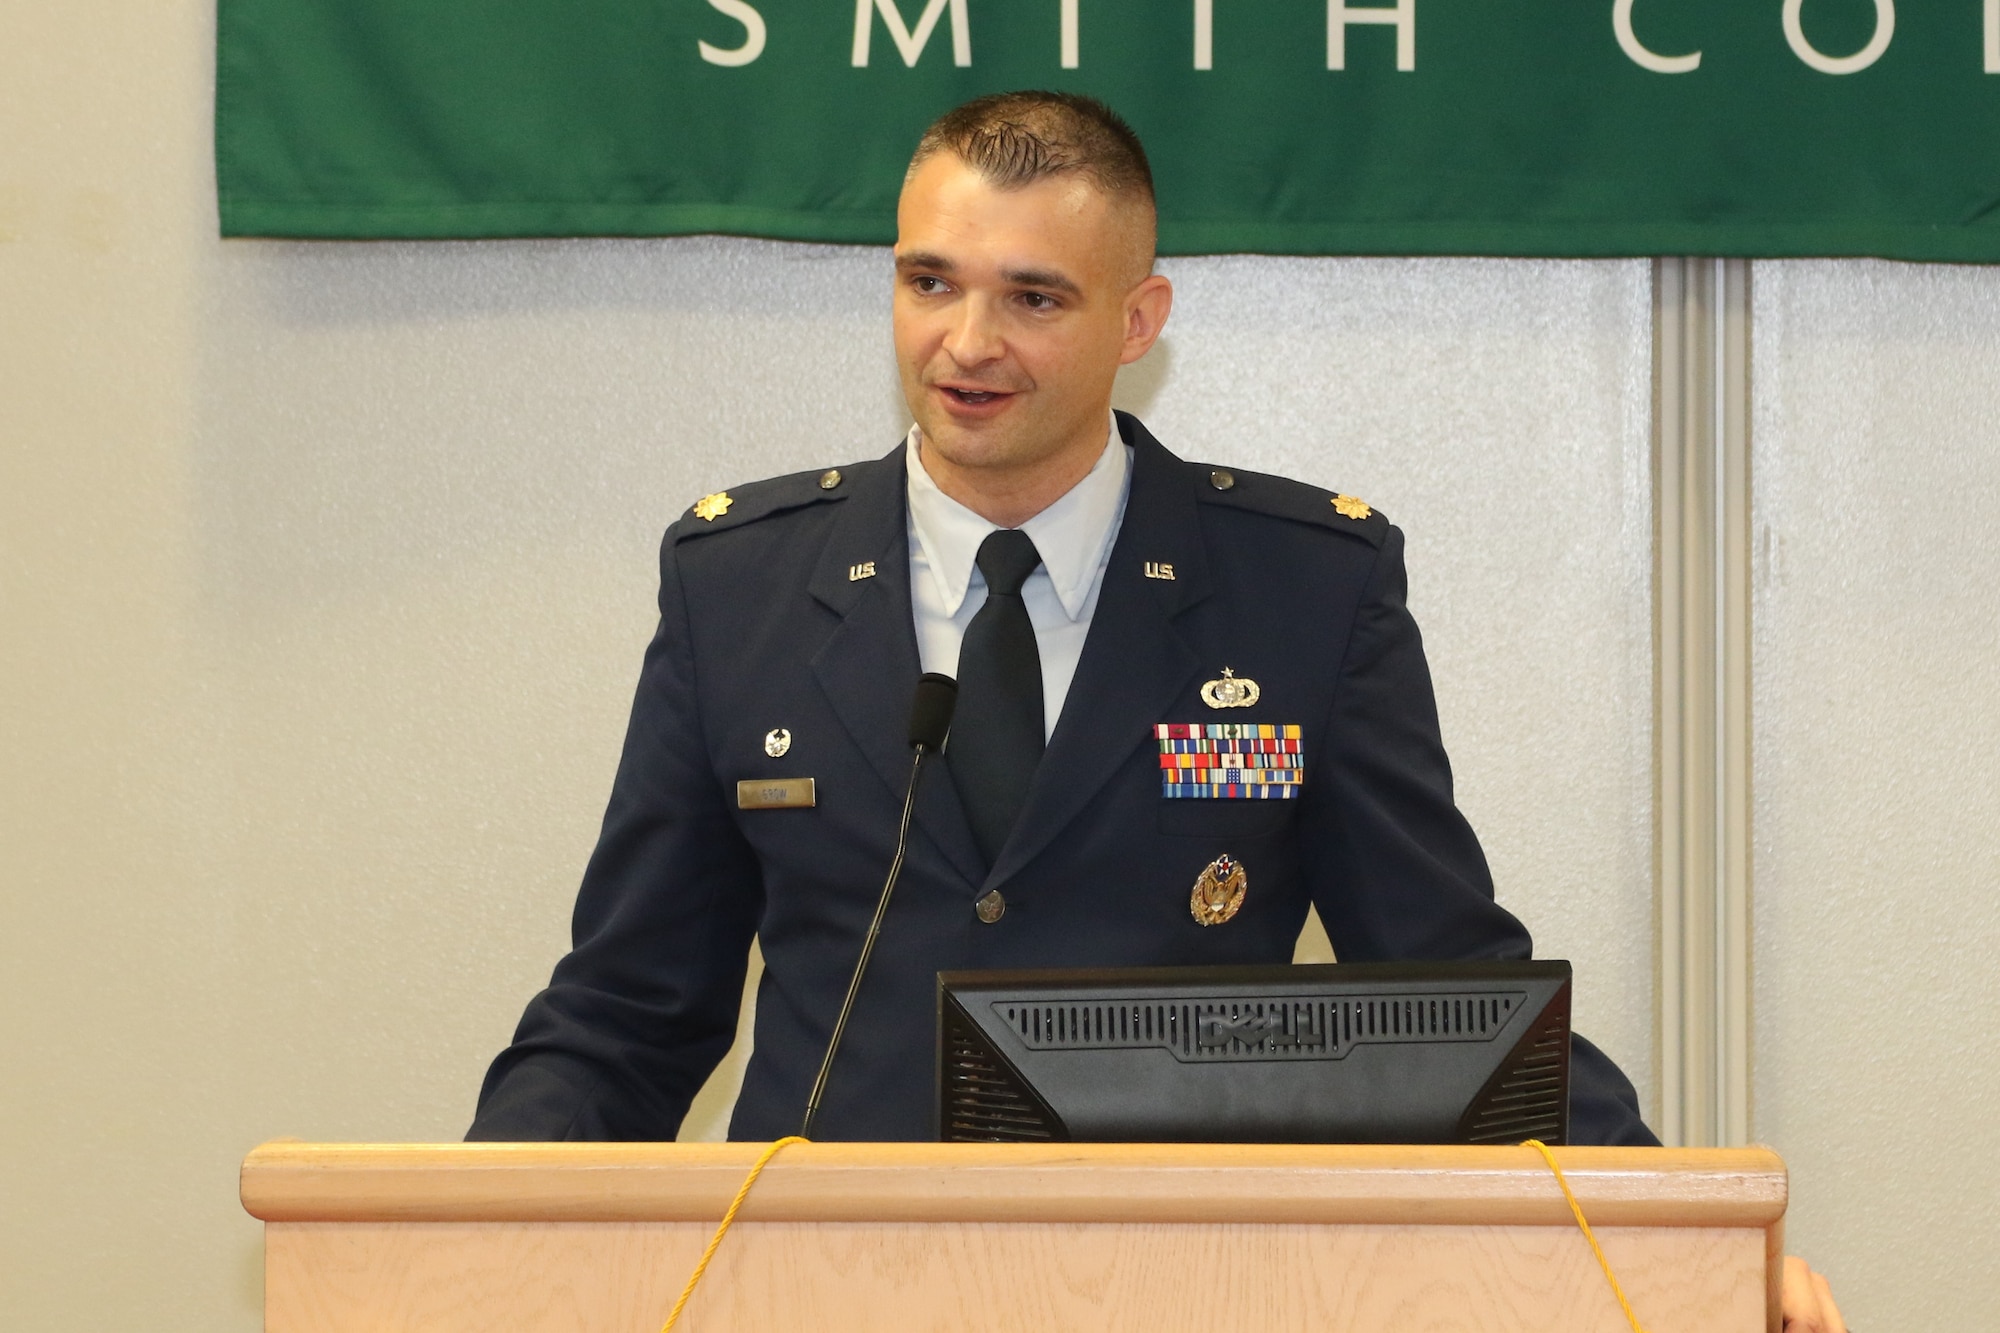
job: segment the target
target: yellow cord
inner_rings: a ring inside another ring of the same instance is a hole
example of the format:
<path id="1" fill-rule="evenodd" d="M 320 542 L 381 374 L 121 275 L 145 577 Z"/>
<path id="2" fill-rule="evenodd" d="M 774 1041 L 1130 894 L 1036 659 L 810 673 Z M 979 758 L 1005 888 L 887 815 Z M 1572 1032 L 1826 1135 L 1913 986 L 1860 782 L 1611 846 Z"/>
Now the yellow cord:
<path id="1" fill-rule="evenodd" d="M 727 1210 L 666 1320 L 660 1333 L 671 1333 L 716 1251 L 760 1174 L 777 1153 L 788 1145 L 810 1141 L 802 1137 L 788 1136 L 772 1143 L 764 1150 L 750 1170 Z"/>
<path id="2" fill-rule="evenodd" d="M 724 1237 L 764 1168 L 787 1145 L 810 1142 L 801 1136 L 788 1136 L 771 1143 L 754 1163 L 724 1215 L 662 1327 L 661 1333 L 671 1333 Z M 1624 1293 L 1554 1155 L 1544 1142 L 1530 1138 L 1522 1145 L 1538 1150 L 1555 1177 L 1576 1222 L 1582 1232 L 1634 1333 L 1646 1333 Z"/>
<path id="3" fill-rule="evenodd" d="M 1590 1246 L 1634 1333 L 1646 1333 L 1625 1295 L 1551 1150 L 1539 1139 L 1528 1139 L 1523 1145 L 1538 1150 L 1557 1179 L 1576 1222 Z"/>

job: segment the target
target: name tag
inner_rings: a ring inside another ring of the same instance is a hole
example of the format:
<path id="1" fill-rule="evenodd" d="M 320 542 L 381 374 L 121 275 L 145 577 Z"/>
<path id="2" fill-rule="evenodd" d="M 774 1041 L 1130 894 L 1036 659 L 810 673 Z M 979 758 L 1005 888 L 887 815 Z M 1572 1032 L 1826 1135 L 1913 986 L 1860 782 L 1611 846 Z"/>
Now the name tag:
<path id="1" fill-rule="evenodd" d="M 1299 724 L 1158 724 L 1156 728 L 1164 797 L 1171 799 L 1292 799 L 1298 796 L 1303 779 L 1302 728 Z"/>
<path id="2" fill-rule="evenodd" d="M 738 781 L 737 800 L 739 809 L 749 810 L 768 809 L 808 808 L 816 806 L 816 786 L 813 777 Z"/>

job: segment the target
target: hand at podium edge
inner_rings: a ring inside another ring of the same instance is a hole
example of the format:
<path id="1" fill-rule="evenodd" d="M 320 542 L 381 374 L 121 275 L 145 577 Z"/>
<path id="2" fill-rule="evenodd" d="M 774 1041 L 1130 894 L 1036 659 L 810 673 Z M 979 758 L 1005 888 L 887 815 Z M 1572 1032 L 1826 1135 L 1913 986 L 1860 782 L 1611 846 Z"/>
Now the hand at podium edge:
<path id="1" fill-rule="evenodd" d="M 1783 1333 L 1850 1333 L 1836 1305 L 1827 1279 L 1797 1256 L 1787 1255 L 1784 1260 L 1781 1303 Z"/>

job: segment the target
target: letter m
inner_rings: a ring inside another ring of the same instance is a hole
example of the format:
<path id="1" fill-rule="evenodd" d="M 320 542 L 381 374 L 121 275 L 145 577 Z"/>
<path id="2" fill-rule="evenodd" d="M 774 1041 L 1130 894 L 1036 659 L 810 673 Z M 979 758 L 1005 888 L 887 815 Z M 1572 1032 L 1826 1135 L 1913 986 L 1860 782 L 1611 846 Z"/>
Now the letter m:
<path id="1" fill-rule="evenodd" d="M 896 0 L 856 0 L 855 21 L 852 49 L 852 66 L 865 67 L 869 64 L 873 13 L 878 11 L 907 68 L 914 67 L 945 10 L 949 5 L 954 65 L 964 67 L 971 65 L 971 49 L 966 0 L 929 0 L 913 31 L 905 23 Z"/>

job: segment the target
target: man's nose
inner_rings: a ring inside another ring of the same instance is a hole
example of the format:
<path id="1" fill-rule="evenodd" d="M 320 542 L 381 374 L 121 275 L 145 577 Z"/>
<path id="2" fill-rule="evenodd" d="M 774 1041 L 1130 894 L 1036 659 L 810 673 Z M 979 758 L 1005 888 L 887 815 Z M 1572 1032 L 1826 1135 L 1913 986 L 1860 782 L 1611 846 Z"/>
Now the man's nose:
<path id="1" fill-rule="evenodd" d="M 999 331 L 995 312 L 988 301 L 976 296 L 959 303 L 944 342 L 944 348 L 957 364 L 964 367 L 977 366 L 997 359 L 1003 354 L 1004 344 Z"/>

